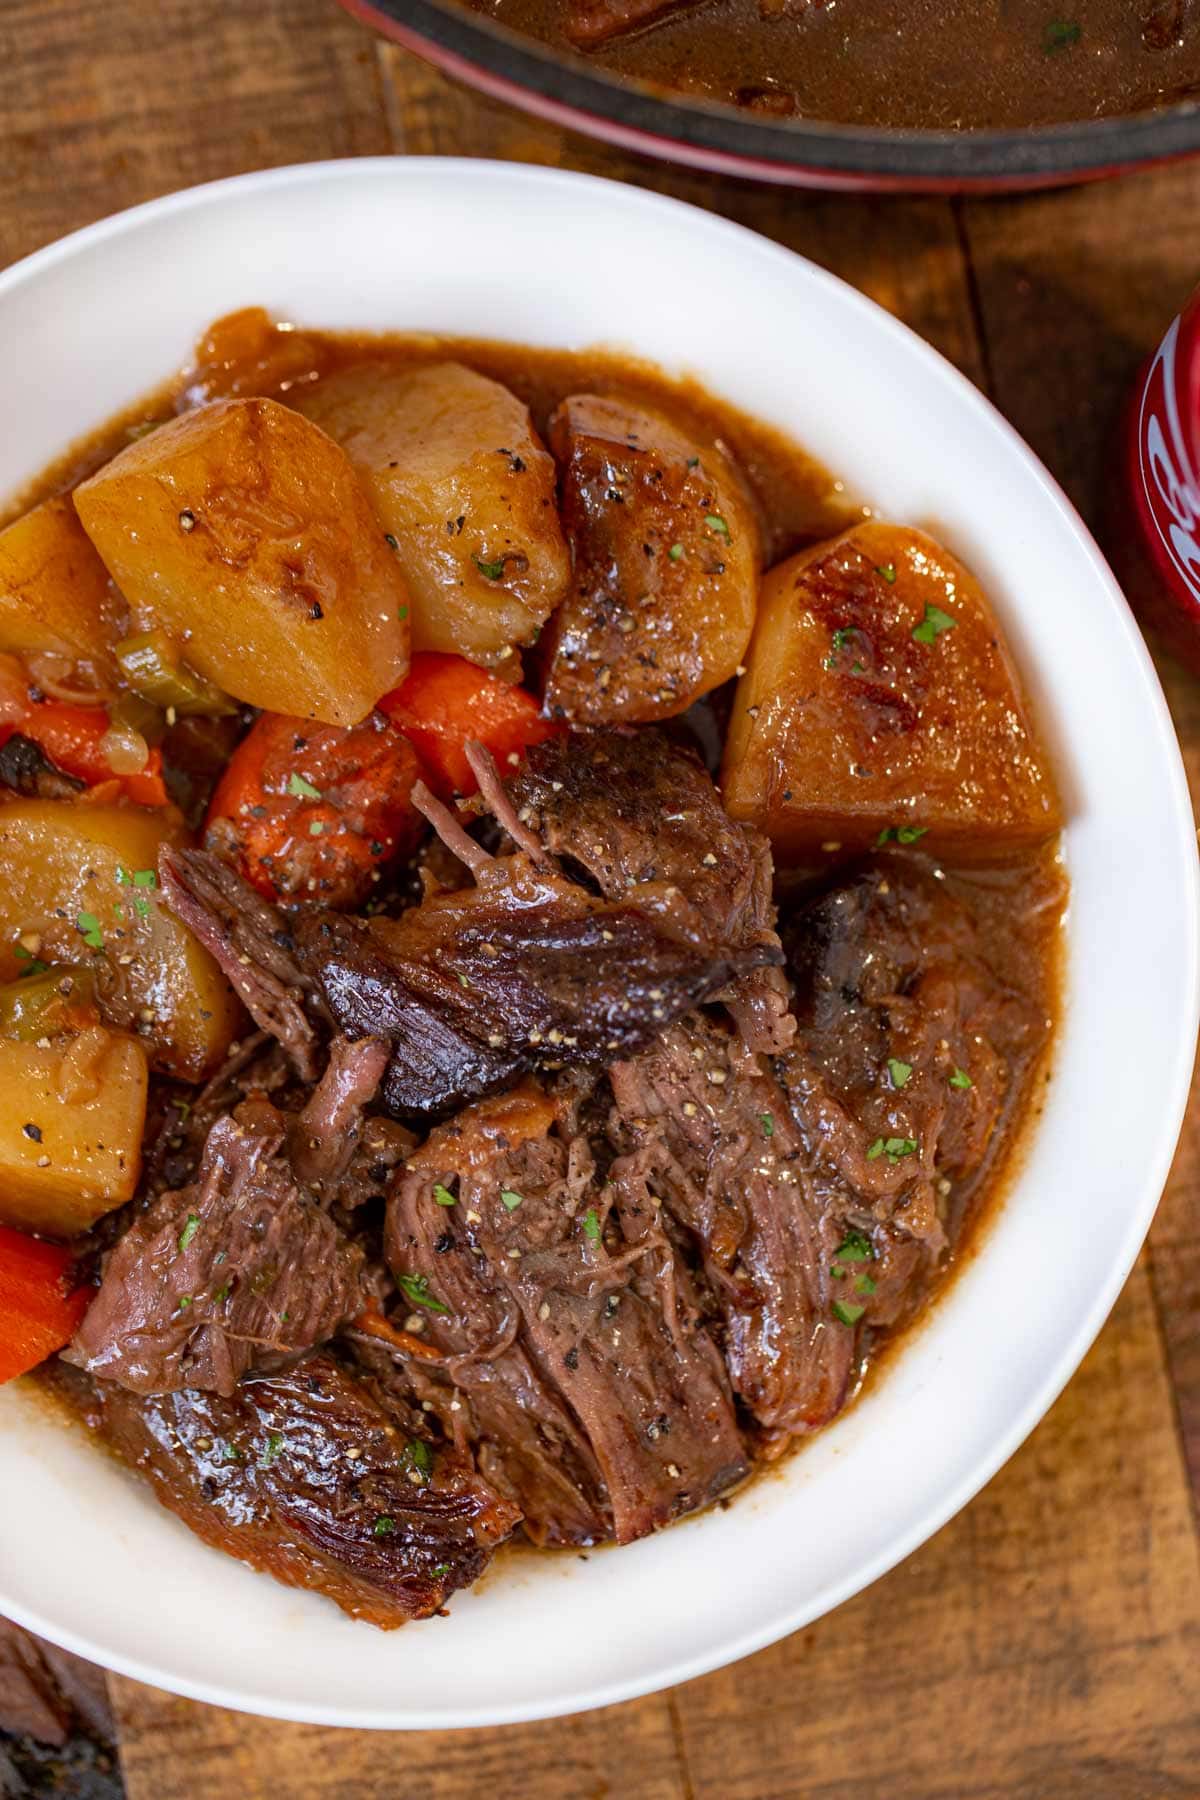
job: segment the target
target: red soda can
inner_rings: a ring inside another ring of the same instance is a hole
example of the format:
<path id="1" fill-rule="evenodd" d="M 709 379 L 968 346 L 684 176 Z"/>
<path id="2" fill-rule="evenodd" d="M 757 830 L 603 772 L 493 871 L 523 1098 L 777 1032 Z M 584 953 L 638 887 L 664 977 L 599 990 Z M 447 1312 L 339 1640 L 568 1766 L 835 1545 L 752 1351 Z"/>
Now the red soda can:
<path id="1" fill-rule="evenodd" d="M 1200 292 L 1198 288 L 1180 315 L 1173 322 L 1144 369 L 1129 409 L 1126 438 L 1128 488 L 1143 561 L 1141 569 L 1124 565 L 1120 570 L 1132 605 L 1188 667 L 1200 675 Z"/>

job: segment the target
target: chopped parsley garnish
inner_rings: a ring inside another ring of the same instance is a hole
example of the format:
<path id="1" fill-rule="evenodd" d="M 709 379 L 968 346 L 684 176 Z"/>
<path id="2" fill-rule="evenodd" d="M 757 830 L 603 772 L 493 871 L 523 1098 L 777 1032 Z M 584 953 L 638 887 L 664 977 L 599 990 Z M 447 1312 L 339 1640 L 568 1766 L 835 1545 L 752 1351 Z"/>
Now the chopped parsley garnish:
<path id="1" fill-rule="evenodd" d="M 423 1440 L 412 1440 L 407 1445 L 406 1453 L 409 1463 L 427 1479 L 432 1469 L 432 1454 L 429 1446 Z"/>
<path id="2" fill-rule="evenodd" d="M 837 1319 L 848 1326 L 854 1325 L 863 1315 L 865 1309 L 863 1305 L 857 1303 L 838 1300 L 833 1303 L 832 1311 Z"/>
<path id="3" fill-rule="evenodd" d="M 316 787 L 300 773 L 294 771 L 289 774 L 287 785 L 287 792 L 294 797 L 319 800 L 323 797 L 321 791 Z"/>
<path id="4" fill-rule="evenodd" d="M 485 578 L 492 581 L 497 581 L 502 578 L 504 571 L 504 558 L 490 562 L 475 556 L 474 560 L 478 568 Z"/>
<path id="5" fill-rule="evenodd" d="M 514 1212 L 523 1202 L 523 1196 L 514 1190 L 502 1189 L 500 1195 L 501 1201 L 508 1212 Z"/>
<path id="6" fill-rule="evenodd" d="M 856 628 L 851 627 L 839 628 L 834 629 L 831 635 L 831 650 L 825 661 L 825 668 L 832 670 L 836 667 L 836 657 L 856 635 Z"/>
<path id="7" fill-rule="evenodd" d="M 908 845 L 916 842 L 927 833 L 929 828 L 920 828 L 906 825 L 883 828 L 876 840 L 877 847 L 881 847 L 891 842 Z"/>
<path id="8" fill-rule="evenodd" d="M 875 1293 L 877 1284 L 869 1275 L 862 1273 L 857 1276 L 854 1283 L 854 1291 L 860 1294 L 869 1295 Z"/>
<path id="9" fill-rule="evenodd" d="M 957 1067 L 949 1079 L 949 1084 L 953 1089 L 966 1090 L 973 1087 L 973 1080 L 964 1069 Z"/>
<path id="10" fill-rule="evenodd" d="M 888 563 L 888 564 L 876 566 L 875 572 L 879 575 L 890 585 L 895 583 L 897 577 L 896 572 L 896 568 L 894 563 Z"/>
<path id="11" fill-rule="evenodd" d="M 434 1567 L 432 1573 L 437 1577 L 441 1577 L 447 1575 L 450 1571 L 450 1565 L 446 1563 L 440 1563 Z"/>
<path id="12" fill-rule="evenodd" d="M 25 946 L 18 944 L 14 946 L 14 955 L 17 960 L 25 964 L 21 971 L 20 979 L 30 976 L 35 976 L 48 972 L 51 966 L 33 955 Z"/>
<path id="13" fill-rule="evenodd" d="M 310 835 L 315 836 L 321 835 L 324 829 L 324 823 L 319 820 L 313 820 L 309 826 L 309 831 Z"/>
<path id="14" fill-rule="evenodd" d="M 956 628 L 957 621 L 950 615 L 934 605 L 926 603 L 923 620 L 913 630 L 911 634 L 914 641 L 931 646 L 940 633 Z"/>
<path id="15" fill-rule="evenodd" d="M 377 1538 L 382 1538 L 392 1535 L 397 1528 L 393 1517 L 386 1515 L 381 1515 L 375 1521 L 373 1527 L 373 1535 Z"/>
<path id="16" fill-rule="evenodd" d="M 705 515 L 705 524 L 713 531 L 728 540 L 730 536 L 728 524 L 722 516 L 714 513 Z"/>
<path id="17" fill-rule="evenodd" d="M 918 1149 L 917 1141 L 910 1138 L 891 1137 L 885 1140 L 881 1137 L 872 1144 L 866 1154 L 868 1160 L 874 1160 L 884 1154 L 893 1166 L 902 1158 L 916 1153 Z"/>
<path id="18" fill-rule="evenodd" d="M 199 1215 L 193 1213 L 189 1213 L 182 1231 L 179 1236 L 178 1245 L 180 1252 L 186 1251 L 194 1239 L 201 1223 Z"/>
<path id="19" fill-rule="evenodd" d="M 874 1255 L 873 1246 L 865 1234 L 856 1230 L 848 1232 L 843 1242 L 835 1252 L 834 1268 L 839 1263 L 855 1263 L 871 1260 Z"/>
<path id="20" fill-rule="evenodd" d="M 601 1227 L 594 1208 L 588 1208 L 584 1215 L 583 1224 L 585 1235 L 594 1242 L 601 1238 Z"/>
<path id="21" fill-rule="evenodd" d="M 283 1433 L 273 1432 L 268 1435 L 265 1447 L 258 1461 L 258 1466 L 263 1469 L 269 1468 L 277 1459 L 284 1444 Z"/>
<path id="22" fill-rule="evenodd" d="M 78 916 L 76 922 L 76 928 L 83 935 L 85 943 L 91 948 L 99 950 L 104 950 L 104 940 L 99 921 L 95 914 L 90 912 L 81 912 Z"/>
<path id="23" fill-rule="evenodd" d="M 774 1133 L 774 1124 L 773 1115 L 768 1112 L 760 1116 L 760 1122 L 764 1138 L 771 1138 Z"/>
<path id="24" fill-rule="evenodd" d="M 155 888 L 157 884 L 157 876 L 155 870 L 149 868 L 136 870 L 131 873 L 123 868 L 118 868 L 116 880 L 123 885 L 131 885 L 138 888 Z"/>
<path id="25" fill-rule="evenodd" d="M 149 915 L 151 909 L 150 904 L 144 897 L 134 895 L 133 903 L 136 914 L 140 917 L 145 917 Z"/>
<path id="26" fill-rule="evenodd" d="M 397 617 L 398 621 L 402 622 L 408 618 L 409 614 L 409 609 L 407 605 L 403 605 L 398 608 Z"/>
<path id="27" fill-rule="evenodd" d="M 457 1198 L 443 1184 L 435 1183 L 433 1187 L 433 1197 L 438 1205 L 444 1207 L 451 1207 L 457 1205 Z"/>
<path id="28" fill-rule="evenodd" d="M 668 554 L 671 561 L 676 562 L 681 559 L 684 553 L 684 549 L 682 543 L 675 543 L 670 548 Z"/>
<path id="29" fill-rule="evenodd" d="M 231 1283 L 228 1280 L 224 1285 L 214 1293 L 213 1300 L 214 1304 L 222 1304 L 229 1297 L 231 1290 Z"/>
<path id="30" fill-rule="evenodd" d="M 435 1313 L 446 1314 L 451 1310 L 430 1292 L 427 1277 L 404 1274 L 397 1277 L 398 1284 L 402 1291 L 412 1303 Z"/>
<path id="31" fill-rule="evenodd" d="M 896 1058 L 888 1058 L 888 1066 L 889 1076 L 893 1087 L 898 1090 L 903 1088 L 911 1077 L 913 1066 Z"/>
<path id="32" fill-rule="evenodd" d="M 177 1310 L 180 1311 L 186 1310 L 192 1306 L 192 1295 L 182 1295 L 179 1299 L 177 1305 Z"/>
<path id="33" fill-rule="evenodd" d="M 227 1442 L 222 1446 L 221 1462 L 239 1462 L 243 1460 L 243 1453 L 233 1442 Z"/>
<path id="34" fill-rule="evenodd" d="M 1043 48 L 1046 54 L 1053 54 L 1078 42 L 1082 34 L 1081 25 L 1076 21 L 1052 20 L 1046 26 L 1043 38 Z"/>

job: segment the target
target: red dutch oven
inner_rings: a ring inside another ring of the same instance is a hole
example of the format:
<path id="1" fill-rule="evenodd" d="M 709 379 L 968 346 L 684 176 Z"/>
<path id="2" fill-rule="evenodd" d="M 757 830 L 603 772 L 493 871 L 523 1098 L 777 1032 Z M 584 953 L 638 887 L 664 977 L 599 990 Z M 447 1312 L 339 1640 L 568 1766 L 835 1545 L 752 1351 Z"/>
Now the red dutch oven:
<path id="1" fill-rule="evenodd" d="M 716 172 L 799 186 L 846 190 L 963 192 L 1010 191 L 1091 180 L 1134 166 L 1200 151 L 1200 101 L 1187 101 L 1153 112 L 1017 131 L 922 132 L 835 126 L 811 120 L 766 118 L 730 107 L 667 94 L 646 84 L 613 78 L 581 57 L 552 50 L 450 0 L 341 0 L 353 15 L 452 76 L 507 104 L 629 150 Z"/>

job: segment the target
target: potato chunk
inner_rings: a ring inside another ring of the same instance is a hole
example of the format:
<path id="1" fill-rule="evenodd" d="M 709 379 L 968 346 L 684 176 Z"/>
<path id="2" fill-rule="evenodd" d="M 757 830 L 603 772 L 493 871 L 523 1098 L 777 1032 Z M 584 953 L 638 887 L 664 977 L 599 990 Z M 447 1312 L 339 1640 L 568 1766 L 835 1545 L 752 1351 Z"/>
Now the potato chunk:
<path id="1" fill-rule="evenodd" d="M 155 872 L 162 843 L 179 841 L 179 834 L 165 829 L 161 813 L 66 800 L 17 800 L 0 810 L 0 980 L 11 981 L 29 965 L 30 947 L 43 962 L 84 965 L 92 971 L 97 1002 L 107 1023 L 120 1028 L 137 1028 L 157 1068 L 185 1079 L 199 1080 L 223 1057 L 241 1017 L 236 1000 L 212 958 L 160 902 Z"/>
<path id="2" fill-rule="evenodd" d="M 61 496 L 42 503 L 0 532 L 0 651 L 23 656 L 45 652 L 89 664 L 102 679 L 114 681 L 117 673 L 113 652 L 126 610 L 105 566 L 82 527 L 69 496 Z"/>
<path id="3" fill-rule="evenodd" d="M 887 841 L 917 842 L 930 851 L 985 858 L 1009 847 L 1045 839 L 1061 827 L 1061 810 L 1050 771 L 989 603 L 972 575 L 934 541 L 916 530 L 870 522 L 787 560 L 767 575 L 746 671 L 738 686 L 726 744 L 721 786 L 727 811 L 764 829 L 781 860 L 796 860 L 832 841 L 849 850 Z"/>
<path id="4" fill-rule="evenodd" d="M 514 646 L 529 643 L 567 590 L 571 566 L 555 503 L 556 467 L 534 431 L 527 407 L 505 387 L 456 362 L 409 370 L 370 365 L 351 367 L 324 380 L 295 400 L 298 407 L 344 447 L 366 485 L 385 529 L 396 539 L 398 558 L 412 594 L 413 651 L 453 652 L 484 666 L 502 666 Z"/>
<path id="5" fill-rule="evenodd" d="M 717 446 L 692 440 L 663 415 L 619 400 L 581 394 L 564 400 L 550 422 L 549 437 L 561 470 L 564 521 L 574 556 L 572 591 L 548 627 L 545 709 L 549 715 L 587 724 L 657 720 L 673 716 L 733 675 L 745 652 L 755 617 L 760 551 L 758 524 L 740 478 Z"/>
<path id="6" fill-rule="evenodd" d="M 140 1044 L 128 1036 L 114 1034 L 97 1027 L 48 1047 L 0 1040 L 0 1221 L 12 1227 L 67 1239 L 89 1228 L 101 1215 L 133 1197 L 138 1177 L 147 1098 L 147 1058 Z"/>
<path id="7" fill-rule="evenodd" d="M 409 595 L 399 566 L 345 453 L 312 423 L 275 401 L 253 398 L 222 400 L 185 414 L 127 447 L 75 492 L 78 514 L 143 629 L 161 626 L 175 639 L 185 663 L 235 698 L 262 708 L 347 725 L 359 722 L 408 669 Z"/>

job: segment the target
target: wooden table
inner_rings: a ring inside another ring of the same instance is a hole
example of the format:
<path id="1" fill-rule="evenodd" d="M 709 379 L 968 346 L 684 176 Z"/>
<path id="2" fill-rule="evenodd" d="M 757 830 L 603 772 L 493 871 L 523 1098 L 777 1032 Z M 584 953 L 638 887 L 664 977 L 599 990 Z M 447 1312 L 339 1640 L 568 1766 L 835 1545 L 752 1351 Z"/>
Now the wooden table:
<path id="1" fill-rule="evenodd" d="M 736 1668 L 604 1714 L 475 1733 L 370 1736 L 254 1721 L 109 1678 L 129 1800 L 431 1796 L 436 1800 L 778 1800 L 859 1794 L 897 1800 L 1141 1800 L 1200 1795 L 1200 1104 L 1195 1104 L 1150 1241 L 1097 1345 L 1048 1419 L 982 1496 L 901 1568 L 827 1619 Z M 262 166 L 369 153 L 451 152 L 586 168 L 682 195 L 775 237 L 842 275 L 921 332 L 992 396 L 1060 479 L 1104 539 L 1103 492 L 1115 451 L 1115 414 L 1139 363 L 1200 275 L 1200 161 L 1075 191 L 998 201 L 823 198 L 692 176 L 603 150 L 469 97 L 352 24 L 325 0 L 0 0 L 0 266 L 101 215 L 185 185 Z M 1195 785 L 1200 789 L 1200 686 L 1164 659 L 1161 669 Z"/>

